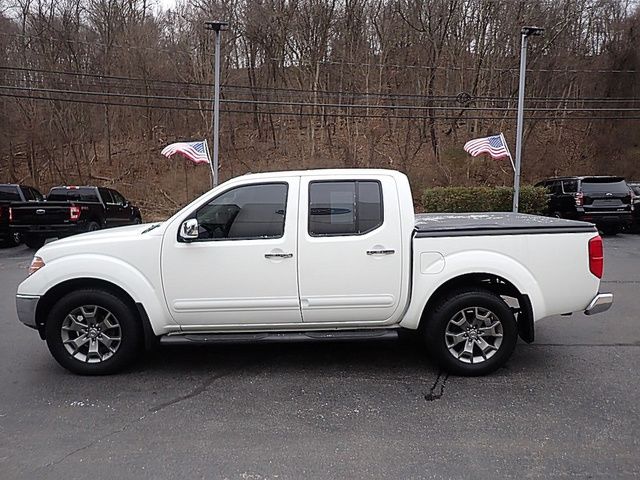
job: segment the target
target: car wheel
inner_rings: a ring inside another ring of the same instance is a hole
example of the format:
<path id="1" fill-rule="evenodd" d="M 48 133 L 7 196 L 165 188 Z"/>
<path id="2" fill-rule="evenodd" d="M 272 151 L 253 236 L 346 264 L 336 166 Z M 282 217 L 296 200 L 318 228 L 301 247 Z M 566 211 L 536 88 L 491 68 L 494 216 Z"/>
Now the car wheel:
<path id="1" fill-rule="evenodd" d="M 90 232 L 100 230 L 100 224 L 94 221 L 90 221 L 87 226 L 87 232 Z"/>
<path id="2" fill-rule="evenodd" d="M 488 374 L 505 364 L 513 352 L 517 339 L 517 324 L 513 313 L 509 307 L 498 295 L 486 290 L 475 289 L 457 291 L 439 302 L 427 318 L 424 332 L 429 353 L 439 366 L 449 373 L 464 376 L 474 376 Z"/>
<path id="3" fill-rule="evenodd" d="M 36 249 L 36 250 L 40 248 L 44 245 L 46 240 L 45 237 L 37 235 L 28 235 L 24 237 L 24 242 L 28 247 L 32 249 Z"/>
<path id="4" fill-rule="evenodd" d="M 52 308 L 46 320 L 45 332 L 47 345 L 51 353 L 61 366 L 74 373 L 85 375 L 99 375 L 116 373 L 132 363 L 141 349 L 141 330 L 137 315 L 129 305 L 112 293 L 101 290 L 78 290 L 65 295 Z"/>
<path id="5" fill-rule="evenodd" d="M 14 233 L 10 233 L 5 237 L 4 241 L 4 245 L 9 248 L 17 246 L 22 242 L 21 235 L 21 234 L 17 232 L 12 232 Z"/>

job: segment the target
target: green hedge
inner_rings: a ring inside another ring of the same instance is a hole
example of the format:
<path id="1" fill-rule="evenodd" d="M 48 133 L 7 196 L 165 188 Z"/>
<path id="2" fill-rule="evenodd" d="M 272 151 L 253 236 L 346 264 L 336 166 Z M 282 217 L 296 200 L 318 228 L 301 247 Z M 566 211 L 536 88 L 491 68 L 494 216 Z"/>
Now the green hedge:
<path id="1" fill-rule="evenodd" d="M 512 211 L 512 196 L 513 188 L 509 187 L 436 187 L 423 190 L 422 205 L 425 212 L 475 212 Z M 523 213 L 544 214 L 547 206 L 547 192 L 545 188 L 526 185 L 521 187 L 519 206 L 519 211 Z"/>

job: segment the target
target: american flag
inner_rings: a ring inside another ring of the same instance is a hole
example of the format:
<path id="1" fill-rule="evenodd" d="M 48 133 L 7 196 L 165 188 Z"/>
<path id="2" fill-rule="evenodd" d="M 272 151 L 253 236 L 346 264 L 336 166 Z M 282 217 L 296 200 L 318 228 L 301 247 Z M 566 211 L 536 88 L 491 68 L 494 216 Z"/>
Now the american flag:
<path id="1" fill-rule="evenodd" d="M 180 154 L 197 164 L 210 163 L 206 141 L 200 141 L 198 142 L 179 142 L 168 145 L 162 150 L 161 154 L 169 158 L 175 154 Z"/>
<path id="2" fill-rule="evenodd" d="M 487 153 L 495 159 L 506 157 L 510 157 L 510 154 L 508 150 L 502 134 L 492 136 L 475 139 L 468 141 L 464 146 L 464 150 L 475 157 L 483 153 Z"/>

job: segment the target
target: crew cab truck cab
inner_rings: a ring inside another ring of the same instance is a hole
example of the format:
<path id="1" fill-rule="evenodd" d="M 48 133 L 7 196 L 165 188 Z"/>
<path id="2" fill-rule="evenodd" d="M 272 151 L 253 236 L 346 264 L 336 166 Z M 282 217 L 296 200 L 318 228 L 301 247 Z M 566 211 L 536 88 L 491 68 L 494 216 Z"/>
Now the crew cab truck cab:
<path id="1" fill-rule="evenodd" d="M 140 211 L 115 190 L 108 188 L 89 186 L 62 186 L 52 188 L 47 196 L 46 201 L 32 203 L 15 204 L 11 206 L 11 227 L 13 231 L 19 232 L 28 246 L 35 249 L 40 248 L 48 238 L 62 238 L 72 235 L 106 228 L 143 223 Z"/>
<path id="2" fill-rule="evenodd" d="M 614 297 L 598 291 L 603 267 L 602 242 L 593 224 L 511 213 L 487 214 L 414 215 L 411 191 L 406 176 L 396 171 L 362 169 L 264 173 L 237 177 L 209 191 L 163 223 L 89 233 L 50 243 L 36 253 L 27 279 L 17 289 L 17 308 L 20 321 L 38 330 L 58 363 L 79 374 L 112 373 L 128 365 L 145 345 L 253 341 L 372 339 L 397 336 L 400 330 L 412 331 L 424 338 L 429 353 L 442 368 L 459 375 L 484 375 L 503 365 L 511 355 L 519 335 L 528 343 L 534 339 L 534 322 L 548 316 L 573 312 L 597 313 L 610 307 Z"/>

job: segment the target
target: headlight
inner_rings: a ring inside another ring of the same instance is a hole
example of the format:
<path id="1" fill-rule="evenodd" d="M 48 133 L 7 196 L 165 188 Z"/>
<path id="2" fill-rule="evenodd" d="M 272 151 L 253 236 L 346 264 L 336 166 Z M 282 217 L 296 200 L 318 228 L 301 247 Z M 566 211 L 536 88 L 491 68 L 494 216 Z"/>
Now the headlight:
<path id="1" fill-rule="evenodd" d="M 29 267 L 28 273 L 30 275 L 34 273 L 46 265 L 42 258 L 38 256 L 34 256 L 34 257 Z"/>

